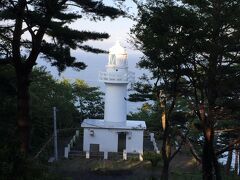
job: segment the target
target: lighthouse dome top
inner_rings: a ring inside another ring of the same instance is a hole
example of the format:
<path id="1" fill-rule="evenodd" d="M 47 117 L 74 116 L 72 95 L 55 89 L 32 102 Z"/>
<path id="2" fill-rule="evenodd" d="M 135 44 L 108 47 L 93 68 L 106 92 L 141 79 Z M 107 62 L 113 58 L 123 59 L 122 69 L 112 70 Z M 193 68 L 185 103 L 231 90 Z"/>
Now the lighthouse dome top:
<path id="1" fill-rule="evenodd" d="M 126 50 L 121 46 L 119 41 L 116 41 L 115 45 L 109 49 L 109 54 L 127 54 Z"/>
<path id="2" fill-rule="evenodd" d="M 121 68 L 127 68 L 127 53 L 125 49 L 121 46 L 119 41 L 117 41 L 115 45 L 109 49 L 109 56 L 108 67 Z"/>

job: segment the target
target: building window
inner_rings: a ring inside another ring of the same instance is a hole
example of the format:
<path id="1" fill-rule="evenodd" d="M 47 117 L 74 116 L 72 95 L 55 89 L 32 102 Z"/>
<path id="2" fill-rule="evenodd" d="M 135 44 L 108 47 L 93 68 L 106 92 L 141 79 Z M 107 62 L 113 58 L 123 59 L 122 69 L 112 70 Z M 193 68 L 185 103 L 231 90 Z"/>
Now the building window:
<path id="1" fill-rule="evenodd" d="M 116 65 L 116 55 L 115 54 L 111 54 L 109 58 L 109 65 Z"/>

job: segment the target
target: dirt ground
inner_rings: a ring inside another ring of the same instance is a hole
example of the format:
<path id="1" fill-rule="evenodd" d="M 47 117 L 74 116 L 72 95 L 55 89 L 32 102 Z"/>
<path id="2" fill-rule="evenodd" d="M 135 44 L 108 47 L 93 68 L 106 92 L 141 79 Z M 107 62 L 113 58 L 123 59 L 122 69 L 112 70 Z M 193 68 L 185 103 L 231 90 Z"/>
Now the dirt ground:
<path id="1" fill-rule="evenodd" d="M 73 151 L 76 151 L 78 155 L 80 151 L 82 154 L 82 137 L 79 137 L 75 145 L 69 153 L 73 155 L 68 159 L 63 159 L 63 152 L 60 153 L 61 160 L 60 161 L 49 166 L 50 171 L 58 175 L 63 179 L 70 180 L 131 180 L 156 180 L 160 179 L 160 177 L 162 166 L 161 161 L 156 168 L 152 168 L 150 161 L 139 161 L 137 157 L 128 157 L 128 160 L 122 160 L 122 157 L 115 157 L 111 160 L 103 160 L 103 157 L 99 158 L 95 158 L 87 159 L 83 156 L 75 156 Z M 201 179 L 200 172 L 201 172 L 201 168 L 198 164 L 188 152 L 184 150 L 184 152 L 179 152 L 176 156 L 172 161 L 170 167 L 170 180 L 194 180 Z M 144 137 L 144 151 L 153 151 L 153 146 L 151 141 L 150 143 L 150 137 Z M 63 150 L 70 138 L 67 139 L 62 137 L 59 142 L 59 145 Z M 158 144 L 162 144 L 159 141 Z"/>
<path id="2" fill-rule="evenodd" d="M 162 165 L 160 162 L 157 167 L 153 168 L 151 167 L 151 163 L 148 161 L 140 161 L 136 158 L 130 158 L 126 161 L 122 160 L 114 160 L 92 159 L 86 159 L 82 157 L 74 157 L 74 158 L 66 160 L 63 159 L 57 163 L 51 166 L 50 170 L 54 173 L 60 175 L 63 179 L 82 180 L 121 180 L 125 179 L 134 180 L 141 180 L 160 179 L 160 174 Z M 171 163 L 170 174 L 170 179 L 175 180 L 179 179 L 190 180 L 190 179 L 194 180 L 199 178 L 200 167 L 190 155 L 185 153 L 179 153 L 176 157 Z"/>

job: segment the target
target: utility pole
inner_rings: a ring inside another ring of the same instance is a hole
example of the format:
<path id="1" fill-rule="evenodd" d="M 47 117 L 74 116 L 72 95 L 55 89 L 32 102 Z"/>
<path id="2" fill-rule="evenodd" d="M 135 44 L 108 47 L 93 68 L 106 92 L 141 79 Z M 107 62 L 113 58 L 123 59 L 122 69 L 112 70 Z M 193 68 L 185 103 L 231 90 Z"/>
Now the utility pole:
<path id="1" fill-rule="evenodd" d="M 58 153 L 57 138 L 57 130 L 56 115 L 56 107 L 53 107 L 53 122 L 54 132 L 53 136 L 54 142 L 54 156 L 56 162 L 58 159 Z"/>

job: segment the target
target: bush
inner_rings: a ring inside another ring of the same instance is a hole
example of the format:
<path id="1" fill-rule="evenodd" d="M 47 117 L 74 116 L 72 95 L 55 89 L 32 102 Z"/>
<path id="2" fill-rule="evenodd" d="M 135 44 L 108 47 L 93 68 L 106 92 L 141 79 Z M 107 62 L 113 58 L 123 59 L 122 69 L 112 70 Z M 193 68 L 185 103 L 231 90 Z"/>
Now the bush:
<path id="1" fill-rule="evenodd" d="M 158 164 L 158 163 L 161 159 L 161 155 L 154 152 L 144 152 L 143 156 L 144 160 L 150 161 L 152 166 L 152 167 L 156 167 Z"/>

